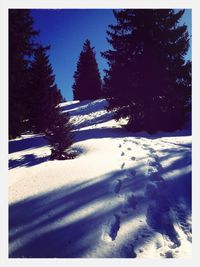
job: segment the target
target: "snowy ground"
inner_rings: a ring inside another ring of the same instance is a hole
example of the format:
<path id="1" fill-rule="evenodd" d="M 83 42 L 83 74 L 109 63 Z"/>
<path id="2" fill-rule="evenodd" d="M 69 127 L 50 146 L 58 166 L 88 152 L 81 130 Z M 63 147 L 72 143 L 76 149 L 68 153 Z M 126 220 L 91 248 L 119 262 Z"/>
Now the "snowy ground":
<path id="1" fill-rule="evenodd" d="M 79 156 L 73 160 L 57 161 L 49 161 L 50 149 L 41 135 L 25 135 L 18 139 L 9 142 L 9 222 L 9 251 L 10 257 L 15 258 L 21 257 L 30 258 L 141 258 L 191 258 L 192 251 L 191 222 L 191 136 L 189 131 L 179 131 L 175 133 L 161 133 L 154 135 L 149 135 L 145 133 L 132 134 L 122 129 L 119 124 L 112 120 L 112 115 L 104 110 L 105 100 L 98 101 L 70 102 L 62 104 L 63 112 L 70 112 L 74 126 L 75 142 L 71 148 L 79 152 Z"/>

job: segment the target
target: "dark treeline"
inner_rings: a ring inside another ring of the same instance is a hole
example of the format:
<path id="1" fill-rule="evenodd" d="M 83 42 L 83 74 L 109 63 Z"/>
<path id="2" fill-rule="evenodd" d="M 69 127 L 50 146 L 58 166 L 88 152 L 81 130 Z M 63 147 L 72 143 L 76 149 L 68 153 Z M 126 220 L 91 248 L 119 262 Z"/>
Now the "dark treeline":
<path id="1" fill-rule="evenodd" d="M 29 14 L 29 10 L 16 10 L 10 9 L 9 12 L 9 137 L 12 138 L 19 136 L 24 129 L 23 121 L 27 120 L 28 112 L 28 102 L 29 94 L 28 90 L 30 79 L 30 59 L 33 55 L 36 48 L 37 44 L 33 41 L 38 32 L 33 30 L 33 21 Z"/>
<path id="2" fill-rule="evenodd" d="M 109 25 L 108 37 L 108 41 L 113 48 L 101 54 L 107 59 L 109 67 L 104 78 L 104 91 L 109 101 L 108 110 L 115 110 L 115 119 L 128 118 L 127 128 L 132 131 L 147 131 L 151 133 L 158 131 L 158 130 L 171 131 L 181 128 L 185 122 L 187 112 L 191 110 L 191 62 L 185 62 L 184 56 L 186 55 L 189 45 L 189 37 L 186 25 L 180 25 L 179 21 L 185 10 L 175 11 L 172 9 L 128 9 L 113 12 L 116 19 L 116 25 Z"/>
<path id="3" fill-rule="evenodd" d="M 56 86 L 52 68 L 48 57 L 47 52 L 50 47 L 43 47 L 35 42 L 34 41 L 34 37 L 39 33 L 33 29 L 33 21 L 31 16 L 29 10 L 17 9 L 10 9 L 9 12 L 9 135 L 11 139 L 19 135 L 24 131 L 28 130 L 32 130 L 35 132 L 43 132 L 49 127 L 50 121 L 50 115 L 55 106 L 62 101 L 62 96 L 60 91 Z"/>
<path id="4" fill-rule="evenodd" d="M 64 151 L 72 142 L 71 133 L 70 134 L 71 128 L 68 115 L 63 116 L 58 105 L 63 99 L 60 91 L 55 83 L 55 78 L 52 67 L 49 61 L 49 56 L 46 54 L 50 47 L 49 46 L 45 47 L 35 42 L 34 37 L 39 33 L 33 29 L 33 20 L 30 15 L 30 11 L 26 9 L 10 9 L 9 12 L 9 138 L 11 139 L 21 135 L 25 131 L 30 131 L 34 133 L 45 133 L 52 148 L 52 154 L 54 154 L 54 158 L 65 158 Z M 60 121 L 62 121 L 62 126 L 60 126 Z M 64 130 L 65 135 L 62 134 Z"/>

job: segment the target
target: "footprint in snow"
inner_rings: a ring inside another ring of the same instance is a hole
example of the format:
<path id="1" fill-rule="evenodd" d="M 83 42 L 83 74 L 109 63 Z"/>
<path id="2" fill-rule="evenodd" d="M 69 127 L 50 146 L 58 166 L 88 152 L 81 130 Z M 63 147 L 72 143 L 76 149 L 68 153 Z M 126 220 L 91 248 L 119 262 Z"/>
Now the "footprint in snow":
<path id="1" fill-rule="evenodd" d="M 122 162 L 121 169 L 123 169 L 125 165 L 125 161 L 123 164 Z"/>
<path id="2" fill-rule="evenodd" d="M 148 166 L 153 167 L 154 167 L 158 170 L 160 170 L 162 167 L 160 163 L 154 158 L 150 159 L 147 161 Z"/>
<path id="3" fill-rule="evenodd" d="M 187 219 L 188 215 L 187 209 L 185 205 L 186 204 L 181 203 L 176 205 L 173 208 L 173 210 L 176 215 L 177 220 L 179 225 L 186 236 L 188 241 L 192 243 L 192 231 L 191 226 Z"/>
<path id="4" fill-rule="evenodd" d="M 133 144 L 139 145 L 139 142 L 135 141 L 132 141 Z"/>
<path id="5" fill-rule="evenodd" d="M 107 233 L 112 240 L 113 242 L 116 239 L 118 231 L 119 231 L 120 227 L 120 216 L 116 214 L 112 217 L 112 218 L 108 226 L 108 228 Z"/>
<path id="6" fill-rule="evenodd" d="M 135 196 L 133 195 L 135 194 L 131 194 L 127 199 L 127 203 L 126 204 L 127 208 L 130 208 L 135 210 L 137 205 L 137 201 Z"/>
<path id="7" fill-rule="evenodd" d="M 148 145 L 147 144 L 143 144 L 143 148 L 148 148 Z"/>
<path id="8" fill-rule="evenodd" d="M 158 176 L 158 172 L 157 168 L 156 168 L 152 166 L 148 166 L 147 171 L 146 169 L 145 175 L 150 178 L 151 177 L 153 177 Z"/>
<path id="9" fill-rule="evenodd" d="M 133 155 L 130 159 L 133 161 L 137 160 L 136 159 Z"/>
<path id="10" fill-rule="evenodd" d="M 158 249 L 162 248 L 162 245 L 160 241 L 158 241 L 160 240 L 156 241 L 156 245 L 155 243 L 156 249 Z"/>
<path id="11" fill-rule="evenodd" d="M 130 245 L 127 245 L 123 247 L 122 246 L 121 253 L 121 257 L 124 258 L 136 258 L 137 256 L 137 255 L 134 250 L 134 246 L 132 244 L 128 244 Z"/>
<path id="12" fill-rule="evenodd" d="M 169 251 L 166 252 L 164 256 L 166 257 L 164 258 L 174 258 L 173 252 L 169 250 Z"/>
<path id="13" fill-rule="evenodd" d="M 137 205 L 137 201 L 135 196 L 133 195 L 135 194 L 130 194 L 127 198 L 125 203 L 124 208 L 122 212 L 123 213 L 128 213 L 127 209 L 130 209 L 128 208 L 135 210 Z"/>
<path id="14" fill-rule="evenodd" d="M 129 146 L 127 149 L 128 150 L 130 150 L 128 151 L 132 150 Z"/>
<path id="15" fill-rule="evenodd" d="M 155 199 L 154 198 L 155 202 L 154 204 L 150 204 L 148 208 L 147 207 L 147 212 L 146 216 L 147 220 L 146 221 L 149 226 L 157 232 L 161 233 L 166 240 L 168 244 L 169 248 L 174 249 L 180 246 L 180 243 L 179 236 L 174 227 L 173 223 L 173 219 L 171 215 L 170 210 L 169 203 L 167 203 L 166 199 L 161 198 L 159 201 Z"/>
<path id="16" fill-rule="evenodd" d="M 126 154 L 123 152 L 122 151 L 121 156 L 124 156 Z"/>
<path id="17" fill-rule="evenodd" d="M 149 152 L 151 153 L 155 153 L 155 150 L 151 148 L 148 148 Z"/>
<path id="18" fill-rule="evenodd" d="M 120 143 L 118 147 L 121 148 L 122 146 Z"/>
<path id="19" fill-rule="evenodd" d="M 120 193 L 119 192 L 121 188 L 122 184 L 121 180 L 117 180 L 117 183 L 114 189 L 115 194 L 116 193 Z"/>

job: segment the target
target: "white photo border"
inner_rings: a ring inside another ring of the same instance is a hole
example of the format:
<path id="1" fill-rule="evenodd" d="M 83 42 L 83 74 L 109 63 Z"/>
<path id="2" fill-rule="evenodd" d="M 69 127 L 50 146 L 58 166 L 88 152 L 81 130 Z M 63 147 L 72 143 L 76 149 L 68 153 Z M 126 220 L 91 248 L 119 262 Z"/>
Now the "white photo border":
<path id="1" fill-rule="evenodd" d="M 177 266 L 187 266 L 196 267 L 198 260 L 198 255 L 200 235 L 200 207 L 200 169 L 199 165 L 200 155 L 200 75 L 200 40 L 199 26 L 200 28 L 198 0 L 173 0 L 131 0 L 86 0 L 1 0 L 0 19 L 0 101 L 0 120 L 1 124 L 0 137 L 0 183 L 0 210 L 1 214 L 0 227 L 0 267 L 16 267 L 43 266 L 54 267 L 65 266 L 69 267 L 84 266 L 95 266 L 100 267 L 109 265 L 123 267 L 129 266 L 132 264 L 139 266 Z M 83 9 L 97 8 L 186 8 L 192 9 L 192 138 L 193 142 L 192 151 L 192 184 L 193 218 L 192 222 L 193 236 L 193 258 L 188 260 L 176 259 L 148 260 L 137 259 L 40 259 L 9 259 L 8 256 L 8 169 L 8 9 L 10 8 L 63 8 L 85 8 Z"/>

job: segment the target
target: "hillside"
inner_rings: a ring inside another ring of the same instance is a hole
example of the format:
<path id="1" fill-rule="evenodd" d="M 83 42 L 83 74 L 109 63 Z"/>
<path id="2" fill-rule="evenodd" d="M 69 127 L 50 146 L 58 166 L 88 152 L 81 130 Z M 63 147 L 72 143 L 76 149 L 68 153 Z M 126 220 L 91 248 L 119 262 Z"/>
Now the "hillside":
<path id="1" fill-rule="evenodd" d="M 191 223 L 191 134 L 189 130 L 178 131 L 173 133 L 161 133 L 150 135 L 144 132 L 135 134 L 128 132 L 121 128 L 120 124 L 112 119 L 112 113 L 108 113 L 104 108 L 106 104 L 105 100 L 77 102 L 61 103 L 62 112 L 69 112 L 74 126 L 74 137 L 75 141 L 72 148 L 78 155 L 74 160 L 49 161 L 50 149 L 42 135 L 26 134 L 19 138 L 9 142 L 9 255 L 13 258 L 23 257 L 28 258 L 185 258 L 191 258 L 192 250 Z"/>

